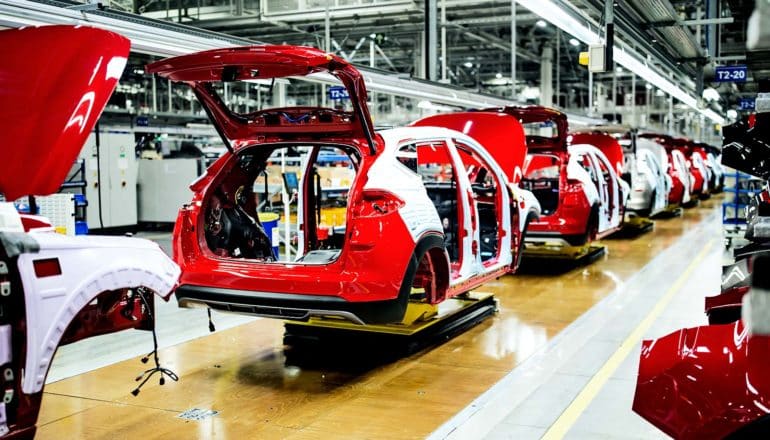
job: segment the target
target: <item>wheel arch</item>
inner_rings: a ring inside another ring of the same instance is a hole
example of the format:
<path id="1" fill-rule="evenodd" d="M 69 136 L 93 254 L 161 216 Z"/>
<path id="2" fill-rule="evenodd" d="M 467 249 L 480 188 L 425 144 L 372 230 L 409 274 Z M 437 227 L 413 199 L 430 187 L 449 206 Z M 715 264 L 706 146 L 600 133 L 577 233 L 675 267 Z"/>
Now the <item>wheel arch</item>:
<path id="1" fill-rule="evenodd" d="M 33 261 L 41 256 L 34 254 L 24 254 L 19 256 L 19 268 L 24 288 L 27 327 L 25 368 L 22 389 L 25 394 L 32 394 L 42 390 L 53 357 L 66 330 L 81 310 L 103 293 L 117 290 L 144 287 L 167 300 L 178 279 L 180 271 L 176 264 L 162 264 L 167 257 L 158 248 L 157 255 L 141 252 L 133 258 L 120 259 L 106 264 L 98 259 L 101 255 L 96 255 L 90 263 L 94 265 L 102 264 L 101 269 L 70 285 L 64 282 L 53 288 L 39 284 L 39 280 L 31 269 Z M 88 264 L 86 260 L 79 264 Z"/>

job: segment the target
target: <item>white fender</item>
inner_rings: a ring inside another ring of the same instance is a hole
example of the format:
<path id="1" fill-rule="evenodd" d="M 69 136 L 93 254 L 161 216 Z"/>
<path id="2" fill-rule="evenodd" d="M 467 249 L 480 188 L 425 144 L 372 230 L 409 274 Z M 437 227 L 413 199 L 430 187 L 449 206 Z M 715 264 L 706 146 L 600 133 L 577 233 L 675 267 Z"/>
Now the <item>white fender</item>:
<path id="1" fill-rule="evenodd" d="M 42 388 L 51 362 L 63 334 L 76 314 L 103 292 L 125 288 L 146 287 L 164 298 L 168 297 L 178 280 L 180 269 L 155 243 L 138 238 L 82 236 L 71 237 L 53 233 L 33 233 L 32 237 L 39 243 L 40 252 L 19 255 L 18 264 L 24 289 L 27 327 L 27 345 L 22 391 L 27 394 L 39 392 Z M 62 274 L 40 278 L 35 275 L 34 260 L 58 258 Z"/>

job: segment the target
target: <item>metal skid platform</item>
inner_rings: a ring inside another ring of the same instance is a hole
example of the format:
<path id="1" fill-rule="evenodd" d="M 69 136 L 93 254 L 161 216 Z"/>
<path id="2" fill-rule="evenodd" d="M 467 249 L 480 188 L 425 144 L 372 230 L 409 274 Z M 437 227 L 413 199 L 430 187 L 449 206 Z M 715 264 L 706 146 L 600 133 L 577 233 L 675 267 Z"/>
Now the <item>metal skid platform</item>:
<path id="1" fill-rule="evenodd" d="M 660 218 L 662 219 L 669 218 L 680 217 L 684 214 L 684 209 L 678 205 L 670 205 L 661 212 L 652 217 L 656 219 Z"/>
<path id="2" fill-rule="evenodd" d="M 597 243 L 592 243 L 580 246 L 561 246 L 539 245 L 531 245 L 526 243 L 522 255 L 527 259 L 544 259 L 565 261 L 576 262 L 591 261 L 605 254 L 606 247 Z"/>
<path id="3" fill-rule="evenodd" d="M 654 229 L 654 222 L 647 217 L 629 216 L 619 231 L 612 235 L 613 237 L 622 238 L 632 238 L 651 231 Z"/>
<path id="4" fill-rule="evenodd" d="M 326 359 L 353 356 L 360 360 L 364 358 L 374 361 L 385 361 L 410 355 L 428 347 L 439 344 L 480 323 L 497 312 L 497 301 L 491 293 L 469 292 L 444 301 L 438 305 L 432 305 L 422 302 L 409 302 L 403 322 L 396 324 L 375 324 L 361 325 L 335 318 L 312 318 L 306 322 L 285 321 L 284 345 L 288 346 L 287 359 L 320 360 L 319 355 Z"/>

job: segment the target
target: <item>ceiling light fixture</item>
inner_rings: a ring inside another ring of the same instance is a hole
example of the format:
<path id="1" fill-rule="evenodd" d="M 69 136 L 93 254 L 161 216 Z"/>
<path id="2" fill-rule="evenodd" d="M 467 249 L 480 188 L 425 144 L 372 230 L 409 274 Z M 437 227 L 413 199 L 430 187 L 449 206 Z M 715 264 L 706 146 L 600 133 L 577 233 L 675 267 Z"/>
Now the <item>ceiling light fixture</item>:
<path id="1" fill-rule="evenodd" d="M 577 46 L 581 43 L 575 38 L 571 38 L 569 41 L 569 43 L 573 46 Z"/>
<path id="2" fill-rule="evenodd" d="M 537 20 L 536 25 L 537 26 L 541 28 L 545 28 L 547 26 L 547 22 L 545 20 L 539 19 L 541 20 Z"/>

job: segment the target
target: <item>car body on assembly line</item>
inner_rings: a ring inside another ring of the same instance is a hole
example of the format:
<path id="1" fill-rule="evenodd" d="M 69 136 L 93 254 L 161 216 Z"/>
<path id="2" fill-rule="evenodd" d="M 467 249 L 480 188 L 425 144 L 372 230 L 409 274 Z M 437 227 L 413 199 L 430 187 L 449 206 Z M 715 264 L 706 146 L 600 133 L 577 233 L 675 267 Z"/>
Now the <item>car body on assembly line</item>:
<path id="1" fill-rule="evenodd" d="M 693 147 L 694 143 L 688 139 L 675 137 L 664 135 L 655 135 L 653 138 L 671 152 L 673 160 L 677 162 L 681 161 L 677 152 L 683 156 L 685 161 L 687 173 L 689 177 L 689 188 L 690 201 L 687 203 L 683 203 L 683 206 L 693 206 L 697 203 L 698 199 L 705 199 L 710 196 L 709 189 L 709 171 L 704 161 L 705 153 L 699 148 Z M 644 137 L 648 137 L 645 133 Z"/>
<path id="2" fill-rule="evenodd" d="M 510 115 L 500 112 L 496 111 L 481 111 L 446 113 L 423 118 L 410 125 L 417 126 L 433 126 L 442 127 L 459 131 L 475 139 L 482 144 L 504 171 L 512 199 L 518 201 L 519 209 L 519 225 L 520 237 L 525 237 L 528 227 L 531 222 L 539 220 L 541 213 L 541 208 L 537 199 L 532 192 L 521 187 L 522 171 L 527 154 L 526 139 L 522 128 L 518 121 Z M 468 168 L 468 173 L 478 179 L 476 165 L 470 164 Z M 501 132 L 505 132 L 505 136 L 500 136 Z M 519 240 L 523 245 L 523 240 Z"/>
<path id="3" fill-rule="evenodd" d="M 715 194 L 720 193 L 724 190 L 724 184 L 726 172 L 721 162 L 721 150 L 718 148 L 709 144 L 700 142 L 696 144 L 706 152 L 706 166 L 710 169 L 712 177 L 710 184 L 711 192 Z"/>
<path id="4" fill-rule="evenodd" d="M 0 203 L 0 310 L 0 365 L 5 393 L 0 406 L 0 438 L 31 438 L 34 434 L 46 376 L 58 346 L 93 336 L 131 328 L 152 329 L 152 292 L 167 300 L 178 278 L 179 269 L 157 245 L 147 240 L 124 237 L 67 236 L 56 233 L 47 220 L 42 217 L 18 214 L 11 202 Z M 126 63 L 130 45 L 127 39 L 108 31 L 80 26 L 45 26 L 0 31 L 0 42 L 5 58 L 0 70 L 0 128 L 6 137 L 3 148 L 4 158 L 0 165 L 0 192 L 8 201 L 30 195 L 44 195 L 57 191 L 114 89 Z M 47 56 L 31 56 L 42 47 L 46 48 Z"/>
<path id="5" fill-rule="evenodd" d="M 576 132 L 571 135 L 571 143 L 583 143 L 593 145 L 600 149 L 616 167 L 618 173 L 630 187 L 630 194 L 626 206 L 627 213 L 632 216 L 643 217 L 650 217 L 659 213 L 667 208 L 670 189 L 670 179 L 667 174 L 667 156 L 663 147 L 647 139 L 639 139 L 628 129 L 622 131 L 597 127 L 587 131 Z"/>
<path id="6" fill-rule="evenodd" d="M 525 129 L 528 154 L 524 164 L 521 186 L 536 195 L 541 207 L 541 217 L 536 221 L 530 222 L 525 240 L 527 250 L 556 250 L 584 246 L 592 241 L 617 231 L 622 225 L 624 205 L 628 192 L 627 186 L 619 177 L 614 166 L 600 150 L 593 146 L 584 144 L 568 146 L 567 139 L 568 124 L 566 114 L 554 109 L 538 106 L 524 107 L 506 107 L 493 110 L 513 116 L 521 122 Z"/>
<path id="7" fill-rule="evenodd" d="M 253 315 L 301 321 L 316 317 L 335 317 L 359 324 L 402 322 L 410 299 L 436 304 L 515 269 L 519 237 L 519 209 L 506 184 L 507 180 L 500 166 L 475 139 L 456 131 L 438 127 L 407 127 L 375 132 L 367 108 L 365 83 L 360 73 L 343 59 L 312 48 L 288 46 L 257 46 L 215 50 L 163 60 L 147 66 L 147 71 L 189 85 L 210 116 L 229 150 L 192 185 L 193 201 L 180 210 L 173 236 L 174 257 L 183 270 L 176 296 L 181 306 L 200 306 Z M 310 107 L 294 107 L 239 113 L 221 101 L 214 87 L 224 80 L 234 87 L 241 81 L 313 75 L 334 76 L 344 84 L 350 96 L 350 111 Z M 291 179 L 297 202 L 293 232 L 283 238 L 284 243 L 296 244 L 296 255 L 282 262 L 271 247 L 278 244 L 265 231 L 257 213 L 258 196 L 251 191 L 275 157 L 293 158 L 299 165 Z M 343 166 L 327 169 L 318 158 L 330 155 Z M 335 206 L 328 206 L 333 193 L 343 194 Z M 341 171 L 348 175 L 344 180 L 333 175 Z M 333 227 L 326 226 L 335 218 Z"/>
<path id="8" fill-rule="evenodd" d="M 692 198 L 692 189 L 694 186 L 694 182 L 686 156 L 681 150 L 673 147 L 673 140 L 670 136 L 653 133 L 640 133 L 637 140 L 646 139 L 664 147 L 668 156 L 667 160 L 668 164 L 667 173 L 670 179 L 671 185 L 668 200 L 668 207 L 672 209 L 684 206 L 690 206 L 694 203 L 697 203 L 697 198 Z"/>

